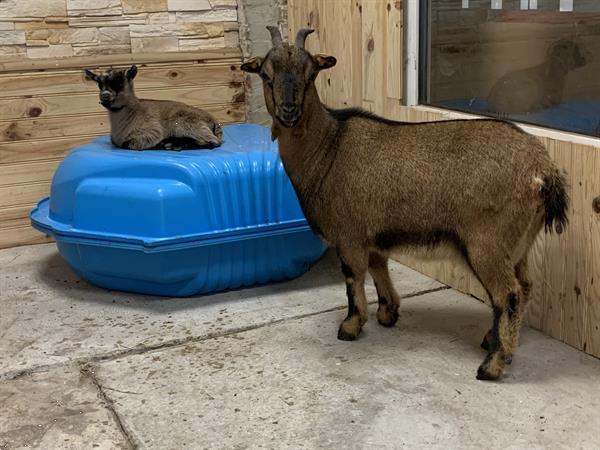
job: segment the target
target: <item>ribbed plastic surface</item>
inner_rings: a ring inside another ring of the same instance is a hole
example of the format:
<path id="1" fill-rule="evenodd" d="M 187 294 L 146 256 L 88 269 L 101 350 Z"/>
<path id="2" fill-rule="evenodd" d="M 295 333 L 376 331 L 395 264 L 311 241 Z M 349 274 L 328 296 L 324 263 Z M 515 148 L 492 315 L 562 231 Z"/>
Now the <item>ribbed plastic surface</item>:
<path id="1" fill-rule="evenodd" d="M 50 198 L 42 200 L 31 214 L 32 225 L 44 233 L 54 235 L 61 253 L 75 271 L 94 284 L 109 288 L 157 295 L 182 296 L 205 293 L 296 277 L 304 272 L 324 253 L 325 245 L 311 231 L 302 213 L 296 195 L 279 159 L 276 144 L 271 142 L 269 129 L 255 125 L 226 125 L 223 146 L 214 150 L 190 150 L 179 152 L 155 151 L 137 152 L 112 148 L 108 137 L 103 137 L 73 150 L 61 163 L 53 179 Z"/>

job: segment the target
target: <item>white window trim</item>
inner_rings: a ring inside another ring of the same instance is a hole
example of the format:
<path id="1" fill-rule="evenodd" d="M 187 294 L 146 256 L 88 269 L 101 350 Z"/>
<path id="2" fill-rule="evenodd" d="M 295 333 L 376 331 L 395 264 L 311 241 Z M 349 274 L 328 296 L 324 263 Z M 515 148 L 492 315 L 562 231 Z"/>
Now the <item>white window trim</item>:
<path id="1" fill-rule="evenodd" d="M 405 81 L 405 104 L 408 106 L 414 106 L 418 105 L 419 97 L 418 93 L 419 75 L 419 0 L 409 0 L 404 3 L 405 7 L 405 13 L 404 17 L 405 23 L 405 59 L 404 63 L 405 75 L 404 79 Z"/>
<path id="2" fill-rule="evenodd" d="M 510 120 L 526 132 L 535 136 L 570 142 L 576 144 L 584 145 L 593 147 L 600 148 L 600 138 L 593 137 L 575 133 L 568 132 L 550 128 L 522 123 Z M 416 111 L 426 112 L 430 113 L 439 114 L 445 119 L 475 119 L 480 118 L 489 119 L 494 117 L 484 116 L 425 105 L 419 105 L 411 107 Z"/>

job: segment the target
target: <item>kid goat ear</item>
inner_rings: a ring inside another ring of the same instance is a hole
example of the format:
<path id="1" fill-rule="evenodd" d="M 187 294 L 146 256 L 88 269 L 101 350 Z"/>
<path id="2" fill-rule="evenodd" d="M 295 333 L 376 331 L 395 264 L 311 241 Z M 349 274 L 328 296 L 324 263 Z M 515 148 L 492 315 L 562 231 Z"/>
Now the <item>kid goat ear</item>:
<path id="1" fill-rule="evenodd" d="M 138 70 L 136 65 L 132 65 L 127 71 L 126 74 L 126 78 L 130 81 L 134 79 L 136 77 Z"/>
<path id="2" fill-rule="evenodd" d="M 258 57 L 254 57 L 249 60 L 241 66 L 241 70 L 250 73 L 259 73 L 261 69 L 263 61 L 262 58 Z"/>
<path id="3" fill-rule="evenodd" d="M 86 80 L 87 79 L 97 82 L 98 82 L 99 78 L 98 75 L 87 69 L 84 70 Z"/>

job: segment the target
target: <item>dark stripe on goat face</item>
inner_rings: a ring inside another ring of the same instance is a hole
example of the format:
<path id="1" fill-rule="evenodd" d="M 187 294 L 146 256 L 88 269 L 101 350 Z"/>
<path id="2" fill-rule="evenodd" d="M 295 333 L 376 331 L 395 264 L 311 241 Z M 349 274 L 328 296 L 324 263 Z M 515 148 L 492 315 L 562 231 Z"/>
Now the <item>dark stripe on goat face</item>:
<path id="1" fill-rule="evenodd" d="M 423 232 L 415 232 L 400 230 L 395 230 L 387 231 L 377 234 L 374 238 L 374 245 L 381 250 L 386 251 L 400 246 L 419 247 L 423 247 L 432 248 L 442 243 L 449 243 L 454 244 L 466 257 L 466 247 L 456 232 L 447 230 L 440 229 Z"/>
<path id="2" fill-rule="evenodd" d="M 118 92 L 122 91 L 125 85 L 125 74 L 121 72 L 113 72 L 104 78 L 102 82 L 101 88 L 108 88 L 114 92 Z"/>

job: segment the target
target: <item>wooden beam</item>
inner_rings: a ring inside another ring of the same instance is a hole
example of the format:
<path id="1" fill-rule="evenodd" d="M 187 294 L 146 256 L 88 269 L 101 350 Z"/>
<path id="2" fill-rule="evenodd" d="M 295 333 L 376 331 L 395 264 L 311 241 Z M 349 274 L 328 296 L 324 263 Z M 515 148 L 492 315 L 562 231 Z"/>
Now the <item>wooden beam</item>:
<path id="1" fill-rule="evenodd" d="M 30 71 L 39 71 L 67 69 L 89 67 L 102 67 L 137 64 L 144 64 L 174 62 L 202 62 L 220 60 L 241 60 L 241 51 L 237 48 L 224 48 L 222 49 L 209 49 L 201 51 L 187 52 L 167 52 L 88 56 L 84 57 L 54 58 L 36 60 L 32 59 L 27 60 L 22 58 L 0 62 L 0 73 Z"/>

